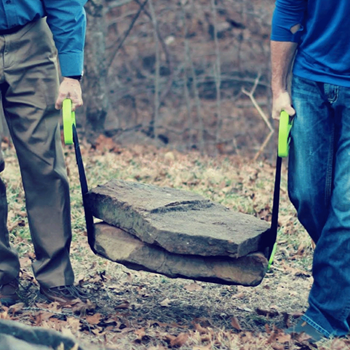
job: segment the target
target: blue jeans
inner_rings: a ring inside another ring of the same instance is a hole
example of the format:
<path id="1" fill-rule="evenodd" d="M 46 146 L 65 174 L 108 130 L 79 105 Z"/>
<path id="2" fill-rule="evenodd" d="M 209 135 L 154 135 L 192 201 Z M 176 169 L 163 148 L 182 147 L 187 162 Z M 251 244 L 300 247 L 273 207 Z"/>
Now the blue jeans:
<path id="1" fill-rule="evenodd" d="M 290 198 L 298 213 L 298 218 L 316 244 L 313 263 L 313 273 L 314 281 L 309 297 L 309 307 L 305 314 L 302 318 L 327 337 L 346 335 L 349 331 L 348 319 L 350 312 L 350 88 L 312 81 L 294 76 L 292 84 L 292 99 L 296 114 L 291 134 L 292 136 L 289 160 L 289 172 L 288 185 Z"/>

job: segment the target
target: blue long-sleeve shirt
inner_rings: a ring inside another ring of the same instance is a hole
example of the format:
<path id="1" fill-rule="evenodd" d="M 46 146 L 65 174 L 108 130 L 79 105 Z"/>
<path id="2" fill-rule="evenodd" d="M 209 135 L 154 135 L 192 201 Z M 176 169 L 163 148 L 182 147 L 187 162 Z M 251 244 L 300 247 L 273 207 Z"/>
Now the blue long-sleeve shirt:
<path id="1" fill-rule="evenodd" d="M 272 23 L 272 29 L 271 40 L 278 41 L 295 42 L 299 43 L 296 58 L 294 64 L 293 73 L 298 76 L 316 81 L 350 87 L 350 0 L 277 0 Z M 301 29 L 294 34 L 289 30 L 297 24 L 301 24 Z"/>
<path id="2" fill-rule="evenodd" d="M 82 74 L 84 57 L 83 53 L 85 40 L 86 19 L 85 12 L 83 7 L 87 0 L 0 0 L 0 30 L 6 30 L 18 26 L 24 25 L 34 20 L 47 16 L 47 22 L 52 32 L 58 54 L 62 76 L 77 76 Z"/>

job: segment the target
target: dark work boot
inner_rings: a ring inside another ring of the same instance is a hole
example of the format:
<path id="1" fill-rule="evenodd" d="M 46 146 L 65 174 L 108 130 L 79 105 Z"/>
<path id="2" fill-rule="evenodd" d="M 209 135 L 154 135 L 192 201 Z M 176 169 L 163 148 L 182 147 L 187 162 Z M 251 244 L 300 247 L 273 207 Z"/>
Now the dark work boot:
<path id="1" fill-rule="evenodd" d="M 76 287 L 74 286 L 61 286 L 57 287 L 49 288 L 41 287 L 40 292 L 49 300 L 59 302 L 57 303 L 68 305 L 74 303 L 78 300 L 85 302 L 88 299 L 87 294 L 82 291 Z"/>
<path id="2" fill-rule="evenodd" d="M 0 301 L 3 305 L 8 306 L 15 304 L 21 301 L 17 293 L 18 291 L 18 283 L 16 279 L 9 283 L 1 285 L 0 286 Z"/>

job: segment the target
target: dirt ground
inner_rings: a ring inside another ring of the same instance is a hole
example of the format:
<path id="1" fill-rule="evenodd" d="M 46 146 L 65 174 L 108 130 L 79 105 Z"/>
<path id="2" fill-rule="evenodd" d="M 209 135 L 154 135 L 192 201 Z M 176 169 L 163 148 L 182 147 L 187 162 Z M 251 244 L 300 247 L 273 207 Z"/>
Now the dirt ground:
<path id="1" fill-rule="evenodd" d="M 38 292 L 38 285 L 33 277 L 30 265 L 34 256 L 28 231 L 22 187 L 19 180 L 19 171 L 13 148 L 7 142 L 2 143 L 7 163 L 4 175 L 8 190 L 9 214 L 9 225 L 12 242 L 19 252 L 21 263 L 21 295 L 24 302 L 9 308 L 0 305 L 0 318 L 18 320 L 26 324 L 58 330 L 66 334 L 71 334 L 88 349 L 160 350 L 174 348 L 193 350 L 240 349 L 244 350 L 267 349 L 350 349 L 350 341 L 346 339 L 327 341 L 319 345 L 312 345 L 304 338 L 285 335 L 282 330 L 295 323 L 307 306 L 307 298 L 311 284 L 312 244 L 297 220 L 293 209 L 288 201 L 286 187 L 286 172 L 284 168 L 281 189 L 280 227 L 278 239 L 279 244 L 274 263 L 261 284 L 254 288 L 238 286 L 227 286 L 182 279 L 170 279 L 160 275 L 130 270 L 125 267 L 95 256 L 89 248 L 86 237 L 77 171 L 73 151 L 66 147 L 65 152 L 72 193 L 72 206 L 73 238 L 71 256 L 77 283 L 89 292 L 91 301 L 87 306 L 79 303 L 70 308 L 46 301 Z M 269 221 L 271 217 L 272 193 L 274 178 L 274 167 L 263 161 L 252 162 L 246 158 L 220 156 L 215 158 L 203 156 L 195 152 L 184 154 L 168 149 L 158 150 L 154 148 L 137 146 L 124 150 L 107 139 L 100 148 L 92 149 L 83 144 L 82 149 L 90 188 L 114 178 L 175 187 L 194 191 L 235 210 L 248 213 Z"/>

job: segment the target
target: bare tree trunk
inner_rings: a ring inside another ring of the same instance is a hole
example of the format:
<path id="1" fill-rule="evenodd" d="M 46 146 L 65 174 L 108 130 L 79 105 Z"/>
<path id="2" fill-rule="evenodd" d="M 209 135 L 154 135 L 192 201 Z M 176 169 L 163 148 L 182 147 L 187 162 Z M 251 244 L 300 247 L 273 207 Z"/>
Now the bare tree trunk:
<path id="1" fill-rule="evenodd" d="M 107 80 L 106 51 L 105 36 L 106 32 L 103 5 L 103 0 L 91 0 L 86 3 L 85 9 L 87 14 L 87 30 L 86 35 L 85 58 L 83 86 L 84 96 L 84 101 L 86 120 L 85 127 L 86 137 L 87 141 L 93 143 L 97 136 L 104 131 L 104 124 L 109 106 Z"/>

